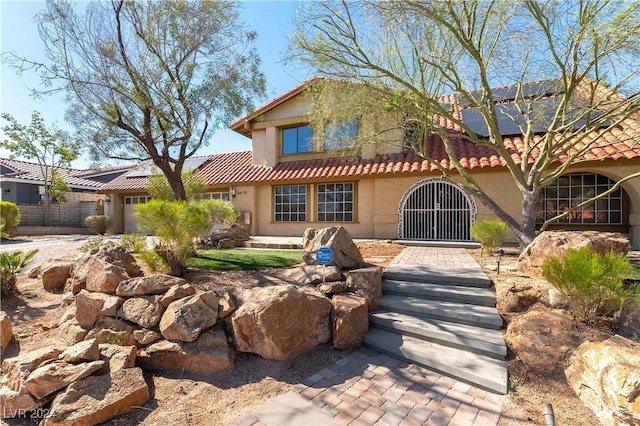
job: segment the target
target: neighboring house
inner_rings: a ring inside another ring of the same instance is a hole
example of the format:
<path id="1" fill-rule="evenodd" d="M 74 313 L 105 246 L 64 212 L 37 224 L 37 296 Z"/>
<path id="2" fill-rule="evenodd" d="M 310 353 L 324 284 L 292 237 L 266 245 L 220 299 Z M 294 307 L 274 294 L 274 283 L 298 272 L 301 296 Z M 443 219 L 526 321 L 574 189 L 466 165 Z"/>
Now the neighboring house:
<path id="1" fill-rule="evenodd" d="M 72 191 L 65 194 L 66 202 L 61 204 L 53 200 L 50 212 L 50 225 L 54 226 L 75 227 L 84 227 L 84 218 L 90 215 L 100 214 L 104 212 L 105 195 L 96 193 L 105 183 L 124 173 L 132 167 L 128 166 L 99 171 L 93 170 L 77 170 L 57 167 L 56 171 Z M 30 162 L 0 158 L 0 199 L 16 203 L 21 213 L 21 226 L 40 226 L 44 224 L 45 211 L 43 202 L 45 181 L 44 170 L 39 164 Z M 51 166 L 47 174 L 51 177 Z"/>
<path id="2" fill-rule="evenodd" d="M 356 155 L 346 156 L 341 144 L 331 139 L 331 129 L 323 129 L 315 133 L 308 123 L 309 100 L 305 91 L 311 79 L 230 125 L 231 129 L 252 139 L 252 151 L 196 157 L 191 165 L 206 181 L 212 196 L 231 199 L 254 235 L 301 236 L 306 228 L 342 225 L 356 238 L 400 239 L 446 241 L 470 241 L 470 225 L 477 220 L 495 219 L 495 215 L 458 186 L 439 179 L 440 174 L 435 167 L 409 149 L 382 142 L 365 144 Z M 541 219 L 565 208 L 575 200 L 601 192 L 625 176 L 640 170 L 640 122 L 629 118 L 613 133 L 608 148 L 595 147 L 585 155 L 587 161 L 573 167 L 554 185 L 545 189 L 539 213 Z M 634 248 L 640 249 L 640 178 L 623 183 L 620 189 L 589 208 L 568 217 L 555 228 L 608 230 L 629 233 Z M 477 182 L 495 201 L 516 218 L 521 217 L 521 195 L 499 157 L 491 150 L 459 139 L 454 145 L 461 163 L 472 172 Z M 149 171 L 141 168 L 122 175 L 103 187 L 100 192 L 109 193 L 113 202 L 110 206 L 116 232 L 135 232 L 135 219 L 131 216 L 134 204 L 148 201 L 144 183 Z M 432 156 L 450 169 L 448 159 L 439 143 L 431 145 Z M 504 138 L 514 148 L 514 158 L 519 159 L 517 148 L 522 139 L 517 135 Z M 358 122 L 344 122 L 340 133 L 358 132 Z M 464 115 L 464 107 L 454 95 L 448 101 Z"/>

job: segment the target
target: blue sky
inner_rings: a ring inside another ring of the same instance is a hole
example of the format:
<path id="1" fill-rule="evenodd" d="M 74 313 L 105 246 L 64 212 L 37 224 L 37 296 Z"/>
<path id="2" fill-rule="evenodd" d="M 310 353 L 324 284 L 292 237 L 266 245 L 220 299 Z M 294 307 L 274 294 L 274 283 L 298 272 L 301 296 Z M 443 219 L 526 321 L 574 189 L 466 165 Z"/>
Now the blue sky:
<path id="1" fill-rule="evenodd" d="M 299 69 L 287 69 L 281 62 L 288 45 L 288 37 L 293 27 L 292 20 L 298 3 L 290 1 L 243 1 L 242 6 L 245 12 L 243 19 L 246 24 L 258 32 L 258 39 L 255 45 L 260 53 L 262 61 L 262 69 L 266 76 L 267 84 L 267 97 L 271 99 L 293 88 L 310 76 Z M 29 94 L 28 87 L 38 87 L 40 80 L 34 73 L 26 73 L 18 77 L 14 70 L 2 63 L 0 78 L 0 111 L 12 114 L 20 123 L 29 124 L 32 110 L 39 110 L 48 125 L 55 123 L 61 128 L 72 130 L 64 120 L 64 113 L 66 109 L 63 96 L 48 97 L 41 99 L 33 99 Z M 32 17 L 45 6 L 44 1 L 0 0 L 0 44 L 2 52 L 13 51 L 19 55 L 34 59 L 42 58 L 42 43 Z M 250 150 L 252 141 L 229 130 L 219 130 L 213 135 L 210 145 L 198 153 L 205 154 Z M 84 159 L 74 162 L 73 167 L 83 168 L 87 167 L 88 162 Z M 7 157 L 10 153 L 0 149 L 0 157 Z M 256 100 L 256 106 L 260 106 L 261 102 Z M 4 139 L 1 129 L 0 138 Z"/>

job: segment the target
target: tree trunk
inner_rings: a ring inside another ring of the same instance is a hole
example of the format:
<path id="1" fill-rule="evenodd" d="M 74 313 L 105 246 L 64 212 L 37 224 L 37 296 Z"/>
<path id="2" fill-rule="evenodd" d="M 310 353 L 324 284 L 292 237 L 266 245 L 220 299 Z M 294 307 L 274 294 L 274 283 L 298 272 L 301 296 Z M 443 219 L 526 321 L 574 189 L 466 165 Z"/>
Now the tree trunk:
<path id="1" fill-rule="evenodd" d="M 524 248 L 534 240 L 536 236 L 536 215 L 538 196 L 532 191 L 523 191 L 522 210 L 522 218 L 521 237 L 518 238 L 522 248 Z"/>

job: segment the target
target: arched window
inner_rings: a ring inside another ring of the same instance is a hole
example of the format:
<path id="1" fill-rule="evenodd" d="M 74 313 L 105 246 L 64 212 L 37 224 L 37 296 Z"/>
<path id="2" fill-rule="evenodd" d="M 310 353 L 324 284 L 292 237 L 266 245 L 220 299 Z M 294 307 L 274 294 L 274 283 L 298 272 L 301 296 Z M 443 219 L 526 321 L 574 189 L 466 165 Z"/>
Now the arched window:
<path id="1" fill-rule="evenodd" d="M 575 173 L 562 176 L 553 184 L 547 187 L 543 191 L 537 214 L 537 221 L 541 223 L 579 204 L 585 200 L 603 193 L 612 187 L 616 183 L 605 176 L 592 173 Z M 592 224 L 615 225 L 623 224 L 623 190 L 619 188 L 610 194 L 568 214 L 556 222 L 560 224 Z"/>

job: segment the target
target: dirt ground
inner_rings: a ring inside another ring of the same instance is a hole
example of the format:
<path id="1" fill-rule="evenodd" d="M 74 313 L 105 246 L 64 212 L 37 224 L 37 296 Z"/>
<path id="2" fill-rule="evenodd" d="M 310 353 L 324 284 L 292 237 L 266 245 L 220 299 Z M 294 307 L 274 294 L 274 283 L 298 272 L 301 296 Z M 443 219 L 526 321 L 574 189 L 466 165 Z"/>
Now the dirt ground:
<path id="1" fill-rule="evenodd" d="M 223 425 L 261 406 L 267 401 L 341 358 L 348 352 L 333 349 L 328 345 L 323 345 L 292 360 L 278 362 L 265 360 L 256 355 L 241 353 L 235 358 L 235 369 L 231 372 L 220 372 L 207 376 L 173 373 L 157 374 L 145 373 L 152 395 L 148 403 L 125 416 L 109 421 L 105 425 Z M 527 369 L 517 360 L 517 355 L 510 351 L 509 356 L 510 377 L 514 386 L 505 404 L 500 425 L 542 424 L 542 408 L 545 403 L 552 403 L 556 414 L 556 425 L 598 424 L 597 418 L 580 401 L 566 383 L 561 370 L 553 374 L 541 375 Z M 22 275 L 18 281 L 19 295 L 2 300 L 2 309 L 10 316 L 17 341 L 13 342 L 2 357 L 9 357 L 39 347 L 56 340 L 53 332 L 64 309 L 61 305 L 61 295 L 49 293 L 43 290 L 39 281 Z M 277 270 L 265 271 L 190 271 L 186 279 L 201 288 L 219 290 L 230 287 L 246 287 L 279 283 Z M 481 257 L 479 250 L 471 252 L 495 283 L 498 290 L 501 286 L 547 286 L 544 282 L 518 273 L 514 268 L 517 251 L 508 250 L 501 259 L 500 274 L 496 272 L 497 258 L 489 256 Z M 396 244 L 380 242 L 376 243 L 358 243 L 364 258 L 369 263 L 385 266 L 404 248 Z M 14 425 L 31 424 L 16 420 L 7 420 L 4 424 Z"/>

